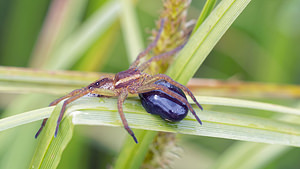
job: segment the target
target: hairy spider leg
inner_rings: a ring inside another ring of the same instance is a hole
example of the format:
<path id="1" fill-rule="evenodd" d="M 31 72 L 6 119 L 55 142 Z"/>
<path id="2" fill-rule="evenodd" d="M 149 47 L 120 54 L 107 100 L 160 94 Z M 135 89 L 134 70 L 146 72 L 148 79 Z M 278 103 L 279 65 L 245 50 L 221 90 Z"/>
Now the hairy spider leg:
<path id="1" fill-rule="evenodd" d="M 57 105 L 58 103 L 67 98 L 69 98 L 75 96 L 80 93 L 85 91 L 86 90 L 88 89 L 85 87 L 83 88 L 74 90 L 68 94 L 55 100 L 48 105 L 50 106 Z M 40 128 L 36 134 L 35 133 L 35 138 L 37 138 L 44 127 L 45 126 L 48 119 L 49 118 L 45 118 L 42 123 Z M 112 76 L 110 75 L 103 75 L 102 77 L 97 80 L 96 81 L 96 82 L 102 79 L 108 78 L 112 78 Z M 100 92 L 103 92 L 103 90 L 99 91 L 98 90 L 98 94 Z"/>
<path id="2" fill-rule="evenodd" d="M 54 137 L 56 137 L 58 132 L 58 129 L 62 119 L 65 112 L 66 106 L 70 103 L 76 100 L 89 93 L 90 93 L 90 90 L 86 90 L 88 89 L 84 90 L 78 94 L 69 98 L 66 100 L 64 102 L 60 112 L 59 118 L 58 118 L 55 132 Z"/>
<path id="3" fill-rule="evenodd" d="M 138 65 L 138 69 L 142 71 L 146 69 L 151 63 L 151 62 L 156 61 L 163 59 L 163 60 L 167 59 L 181 50 L 185 45 L 185 42 L 184 44 L 177 47 L 167 52 L 160 54 L 156 56 L 154 56 L 145 62 L 143 63 L 139 66 Z"/>
<path id="4" fill-rule="evenodd" d="M 57 124 L 55 132 L 54 137 L 56 137 L 58 132 L 59 126 L 63 117 L 63 116 L 65 112 L 66 106 L 70 103 L 84 96 L 89 93 L 102 95 L 109 96 L 115 96 L 119 95 L 117 93 L 119 92 L 115 91 L 111 91 L 107 89 L 91 88 L 86 87 L 85 90 L 83 90 L 79 93 L 77 95 L 73 96 L 68 99 L 64 101 L 59 117 L 57 121 Z"/>
<path id="5" fill-rule="evenodd" d="M 82 89 L 78 89 L 74 90 L 68 94 L 55 100 L 49 104 L 49 106 L 53 106 L 58 104 L 61 101 L 65 99 L 73 96 L 76 95 L 84 90 L 84 88 L 80 88 Z M 35 138 L 37 138 L 44 127 L 45 126 L 48 119 L 49 118 L 45 118 L 42 123 L 41 126 L 35 135 Z"/>
<path id="6" fill-rule="evenodd" d="M 146 83 L 157 81 L 162 79 L 163 80 L 164 80 L 179 88 L 189 95 L 196 104 L 202 111 L 203 109 L 203 108 L 200 104 L 196 99 L 190 90 L 185 86 L 175 81 L 170 77 L 164 74 L 157 74 L 153 76 L 152 76 L 151 80 L 148 80 L 150 81 Z"/>
<path id="7" fill-rule="evenodd" d="M 125 115 L 123 111 L 123 106 L 122 106 L 124 102 L 128 95 L 128 91 L 126 90 L 122 90 L 118 98 L 118 111 L 124 127 L 127 131 L 132 137 L 136 143 L 138 143 L 137 139 L 134 134 L 134 133 L 130 128 L 126 119 Z"/>
<path id="8" fill-rule="evenodd" d="M 76 89 L 71 92 L 68 94 L 55 100 L 48 105 L 51 106 L 59 104 L 58 103 L 67 98 L 77 95 L 79 93 L 85 91 L 83 90 L 87 90 L 84 88 L 80 88 L 82 89 Z"/>
<path id="9" fill-rule="evenodd" d="M 37 138 L 44 127 L 45 126 L 48 119 L 49 118 L 45 118 L 45 120 L 44 118 L 40 128 L 39 129 L 35 135 L 35 138 Z"/>
<path id="10" fill-rule="evenodd" d="M 173 97 L 177 99 L 187 105 L 192 114 L 193 114 L 198 122 L 202 125 L 202 122 L 197 115 L 192 107 L 185 98 L 178 94 L 174 92 L 173 92 L 166 87 L 161 85 L 157 85 L 157 84 L 152 83 L 144 86 L 140 86 L 142 87 L 138 88 L 137 92 L 140 93 L 144 93 L 155 90 L 160 90 Z"/>
<path id="11" fill-rule="evenodd" d="M 86 88 L 76 95 L 71 97 L 68 99 L 64 101 L 59 117 L 57 121 L 57 124 L 55 132 L 54 137 L 56 137 L 58 132 L 59 126 L 63 117 L 66 107 L 68 104 L 84 96 L 89 93 L 102 95 L 109 96 L 116 96 L 118 95 L 116 91 L 111 92 L 110 90 L 104 89 L 94 88 L 90 88 L 86 87 Z"/>
<path id="12" fill-rule="evenodd" d="M 130 68 L 137 67 L 140 62 L 140 59 L 145 56 L 156 46 L 159 39 L 163 30 L 164 25 L 165 21 L 164 17 L 163 19 L 161 19 L 160 23 L 160 27 L 158 32 L 154 40 L 151 44 L 149 44 L 147 48 L 138 55 L 135 61 L 131 64 Z"/>

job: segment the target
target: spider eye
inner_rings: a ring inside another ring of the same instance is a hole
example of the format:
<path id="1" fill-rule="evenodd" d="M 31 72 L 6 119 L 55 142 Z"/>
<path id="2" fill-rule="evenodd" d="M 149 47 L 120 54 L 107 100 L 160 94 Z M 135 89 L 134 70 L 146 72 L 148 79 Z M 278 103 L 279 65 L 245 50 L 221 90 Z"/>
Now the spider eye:
<path id="1" fill-rule="evenodd" d="M 98 86 L 99 86 L 99 82 L 96 82 L 95 85 Z"/>

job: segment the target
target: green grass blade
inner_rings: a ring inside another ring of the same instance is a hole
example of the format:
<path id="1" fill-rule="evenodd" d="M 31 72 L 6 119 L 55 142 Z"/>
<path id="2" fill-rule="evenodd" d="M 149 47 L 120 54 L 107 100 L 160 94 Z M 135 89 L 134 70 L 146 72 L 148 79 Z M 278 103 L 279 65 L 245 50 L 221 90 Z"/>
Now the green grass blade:
<path id="1" fill-rule="evenodd" d="M 181 83 L 186 84 L 192 77 L 202 63 L 218 41 L 226 31 L 247 5 L 251 0 L 222 0 L 206 19 L 192 36 L 184 48 L 179 54 L 175 61 L 170 67 L 166 73 L 175 80 Z"/>
<path id="2" fill-rule="evenodd" d="M 53 110 L 53 107 L 45 107 L 47 108 L 37 109 L 32 111 L 26 112 L 12 116 L 6 118 L 0 119 L 0 131 L 4 131 L 4 130 L 18 126 L 29 123 L 49 117 Z"/>
<path id="3" fill-rule="evenodd" d="M 185 134 L 207 136 L 233 139 L 258 142 L 296 146 L 300 146 L 300 126 L 296 123 L 288 122 L 284 119 L 280 120 L 260 117 L 256 115 L 247 115 L 242 112 L 245 109 L 239 110 L 233 109 L 229 112 L 201 111 L 197 108 L 195 108 L 198 115 L 203 121 L 203 125 L 201 127 L 194 118 L 190 115 L 179 123 L 173 123 L 167 122 L 156 116 L 146 113 L 141 105 L 139 100 L 133 98 L 125 101 L 124 105 L 124 109 L 129 124 L 132 128 L 157 131 L 178 132 Z M 119 126 L 123 126 L 117 111 L 116 99 L 112 98 L 97 98 L 85 97 L 70 104 L 67 110 L 67 113 L 72 112 L 71 117 L 73 116 L 72 123 L 76 125 L 96 125 Z M 248 106 L 237 104 L 230 99 L 212 98 L 205 104 L 213 104 L 214 99 L 217 105 L 224 105 L 238 107 L 245 107 L 254 108 L 260 110 L 262 109 L 271 111 L 279 108 L 278 107 L 267 104 L 260 103 L 260 106 L 256 106 L 256 102 L 251 101 L 247 102 Z M 25 122 L 20 122 L 13 124 L 17 116 L 1 119 L 1 124 L 8 124 L 12 127 Z M 32 115 L 30 120 L 24 119 L 28 122 L 38 120 L 46 116 L 41 114 L 45 109 L 41 109 L 33 112 L 40 115 Z M 49 132 L 48 133 L 47 129 L 42 132 L 49 134 L 45 136 L 52 140 L 54 129 Z M 289 116 L 286 110 L 291 108 L 283 107 L 279 109 L 284 116 Z M 63 122 L 60 129 L 60 132 L 66 132 L 64 128 L 70 129 Z M 201 103 L 208 99 L 204 97 L 197 97 Z M 59 105 L 54 111 L 55 115 L 60 109 Z M 6 129 L 10 127 L 1 125 L 1 129 Z M 299 113 L 300 109 L 293 109 L 293 111 Z M 247 103 L 245 100 L 235 101 Z M 56 121 L 51 126 L 55 126 L 57 118 L 54 117 Z M 54 139 L 60 140 L 60 136 Z M 41 141 L 44 136 L 41 135 Z M 130 139 L 133 144 L 134 142 Z"/>
<path id="4" fill-rule="evenodd" d="M 56 138 L 54 138 L 54 134 L 57 120 L 62 106 L 62 102 L 56 106 L 50 117 L 47 122 L 48 123 L 45 127 L 43 131 L 41 133 L 38 139 L 39 139 L 38 145 L 29 167 L 29 168 L 33 169 L 40 168 L 56 168 L 58 165 L 63 151 L 71 139 L 72 138 L 73 128 L 72 118 L 73 117 L 69 116 L 63 119 L 61 125 L 60 124 L 60 129 Z"/>
<path id="5" fill-rule="evenodd" d="M 202 128 L 193 117 L 189 116 L 179 123 L 168 123 L 156 116 L 151 115 L 145 112 L 139 102 L 134 100 L 127 100 L 124 105 L 124 109 L 128 122 L 132 128 L 136 128 L 148 130 L 174 132 L 179 132 L 183 134 L 201 135 L 206 136 L 226 138 L 250 141 L 287 145 L 300 146 L 299 142 L 300 136 L 300 126 L 295 124 L 285 122 L 272 119 L 246 115 L 242 114 L 242 112 L 235 112 L 233 108 L 231 113 L 208 111 L 201 111 L 195 108 L 199 116 L 203 122 Z M 99 100 L 93 100 L 86 98 L 86 100 L 84 104 L 79 107 L 83 108 L 86 106 L 93 110 L 77 111 L 73 116 L 73 120 L 74 124 L 102 125 L 106 123 L 112 126 L 118 126 L 122 125 L 119 119 L 116 107 L 116 99 L 100 99 L 101 105 L 97 104 Z M 112 109 L 100 112 L 95 110 L 104 110 L 107 105 L 111 108 L 111 105 L 115 105 L 115 109 L 113 111 Z"/>
<path id="6" fill-rule="evenodd" d="M 42 93 L 59 95 L 63 95 L 75 89 L 80 88 L 89 84 L 100 77 L 103 73 L 59 71 L 48 71 L 33 69 L 28 69 L 12 67 L 0 67 L 0 91 L 7 93 Z M 209 79 L 192 79 L 187 86 L 190 88 L 195 95 L 203 95 L 216 96 L 233 97 L 256 98 L 268 98 L 291 99 L 300 98 L 300 87 L 295 85 L 285 85 L 267 84 L 261 83 L 221 81 Z"/>
<path id="7" fill-rule="evenodd" d="M 216 0 L 207 0 L 198 19 L 196 24 L 192 33 L 193 34 L 199 27 L 209 15 L 213 9 L 216 3 Z"/>
<path id="8" fill-rule="evenodd" d="M 120 153 L 115 163 L 114 168 L 117 169 L 122 169 L 127 168 L 125 169 L 136 168 L 140 168 L 141 165 L 144 160 L 146 153 L 148 152 L 149 146 L 153 141 L 153 140 L 157 134 L 157 132 L 156 131 L 142 130 L 134 130 L 135 135 L 138 137 L 139 143 L 138 145 L 134 142 L 133 142 L 131 137 L 129 136 L 126 140 Z"/>

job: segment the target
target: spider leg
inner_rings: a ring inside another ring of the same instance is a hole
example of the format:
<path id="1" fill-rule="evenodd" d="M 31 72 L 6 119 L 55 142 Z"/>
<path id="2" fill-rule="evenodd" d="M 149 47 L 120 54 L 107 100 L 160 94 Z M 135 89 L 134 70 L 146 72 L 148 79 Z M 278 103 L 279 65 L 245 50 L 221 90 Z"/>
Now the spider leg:
<path id="1" fill-rule="evenodd" d="M 44 127 L 48 119 L 49 118 L 45 118 L 45 120 L 44 118 L 40 128 L 39 129 L 35 135 L 35 138 L 37 138 Z"/>
<path id="2" fill-rule="evenodd" d="M 156 46 L 159 39 L 163 30 L 165 19 L 163 19 L 165 18 L 161 19 L 160 23 L 160 27 L 158 32 L 154 40 L 151 44 L 149 44 L 147 48 L 138 55 L 135 61 L 131 64 L 130 68 L 137 67 L 137 66 L 140 62 L 140 59 L 148 54 L 150 51 L 151 50 Z"/>
<path id="3" fill-rule="evenodd" d="M 166 81 L 175 86 L 176 86 L 182 90 L 189 95 L 196 104 L 202 111 L 203 109 L 203 108 L 200 104 L 196 99 L 190 90 L 185 86 L 175 81 L 171 78 L 168 76 L 164 74 L 157 74 L 155 75 L 148 81 L 145 83 L 150 83 L 161 79 Z"/>
<path id="4" fill-rule="evenodd" d="M 163 59 L 163 60 L 166 59 L 167 59 L 173 55 L 178 52 L 184 47 L 186 43 L 183 44 L 177 47 L 172 50 L 161 54 L 153 57 L 148 60 L 139 66 L 138 69 L 142 71 L 148 67 L 151 63 L 151 62 L 156 61 Z"/>
<path id="5" fill-rule="evenodd" d="M 59 118 L 58 118 L 55 132 L 54 137 L 56 137 L 58 132 L 58 129 L 62 119 L 67 105 L 72 102 L 84 96 L 89 93 L 102 95 L 109 96 L 116 96 L 116 92 L 114 91 L 111 92 L 110 90 L 97 88 L 93 88 L 91 89 L 87 89 L 83 90 L 79 93 L 77 95 L 73 96 L 68 99 L 64 101 L 62 108 L 60 112 Z"/>
<path id="6" fill-rule="evenodd" d="M 118 96 L 118 110 L 120 117 L 122 121 L 122 123 L 127 132 L 131 135 L 135 142 L 138 143 L 137 139 L 134 134 L 134 133 L 130 128 L 126 119 L 125 115 L 123 111 L 123 107 L 122 106 L 124 102 L 128 95 L 128 91 L 126 90 L 121 90 L 121 92 L 117 90 L 108 90 L 97 88 L 92 91 L 91 92 L 91 93 L 103 95 L 108 96 Z"/>
<path id="7" fill-rule="evenodd" d="M 200 119 L 197 115 L 192 107 L 185 98 L 178 94 L 174 92 L 173 92 L 167 88 L 167 87 L 151 83 L 151 84 L 146 85 L 142 86 L 141 87 L 137 89 L 137 93 L 143 93 L 155 90 L 160 90 L 177 99 L 187 105 L 189 109 L 199 123 L 202 125 L 202 123 Z"/>
<path id="8" fill-rule="evenodd" d="M 50 106 L 57 105 L 59 102 L 67 98 L 74 96 L 83 91 L 87 89 L 84 88 L 80 88 L 82 89 L 78 89 L 74 90 L 68 94 L 55 100 L 48 105 Z"/>
<path id="9" fill-rule="evenodd" d="M 66 106 L 70 103 L 91 92 L 89 91 L 91 90 L 84 90 L 82 91 L 76 95 L 69 98 L 70 99 L 65 100 L 61 109 L 59 117 L 57 121 L 56 129 L 55 132 L 54 137 L 56 137 L 58 132 L 58 129 L 62 119 L 65 112 Z"/>
<path id="10" fill-rule="evenodd" d="M 74 90 L 68 94 L 55 100 L 48 105 L 50 106 L 57 105 L 59 102 L 65 99 L 76 95 L 86 89 L 82 88 L 80 89 L 78 89 Z M 48 119 L 49 118 L 45 118 L 42 123 L 41 126 L 35 135 L 35 138 L 37 138 L 44 127 L 45 126 Z"/>
<path id="11" fill-rule="evenodd" d="M 126 90 L 122 90 L 118 98 L 118 109 L 120 117 L 122 121 L 124 127 L 127 131 L 132 137 L 136 143 L 138 143 L 137 139 L 134 134 L 134 133 L 130 128 L 127 121 L 123 111 L 123 107 L 122 106 L 124 102 L 128 95 L 128 91 Z"/>

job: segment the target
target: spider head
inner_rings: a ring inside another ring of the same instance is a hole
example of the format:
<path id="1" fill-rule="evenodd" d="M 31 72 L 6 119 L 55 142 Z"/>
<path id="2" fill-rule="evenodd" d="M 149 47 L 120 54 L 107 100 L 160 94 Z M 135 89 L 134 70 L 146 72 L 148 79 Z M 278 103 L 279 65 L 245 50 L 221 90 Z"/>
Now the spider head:
<path id="1" fill-rule="evenodd" d="M 99 88 L 109 89 L 110 88 L 114 85 L 112 85 L 113 83 L 113 79 L 109 78 L 103 78 L 101 79 L 96 81 L 92 83 L 88 86 L 88 89 Z"/>

